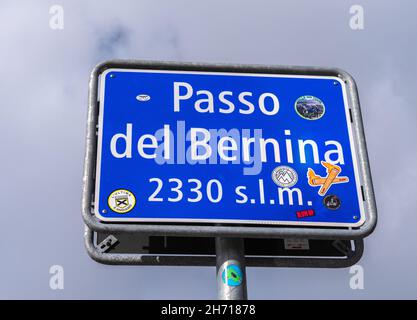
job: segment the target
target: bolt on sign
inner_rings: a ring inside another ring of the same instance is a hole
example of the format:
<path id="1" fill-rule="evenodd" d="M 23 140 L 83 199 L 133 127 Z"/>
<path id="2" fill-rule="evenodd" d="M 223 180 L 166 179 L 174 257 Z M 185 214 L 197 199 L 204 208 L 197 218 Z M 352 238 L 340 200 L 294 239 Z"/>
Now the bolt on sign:
<path id="1" fill-rule="evenodd" d="M 93 206 L 94 216 L 102 223 L 128 223 L 235 224 L 251 226 L 285 226 L 362 229 L 368 235 L 376 223 L 376 212 L 355 83 L 349 75 L 336 69 L 300 68 L 128 62 L 119 62 L 101 64 L 95 71 L 97 114 L 96 158 L 91 161 L 95 171 Z"/>

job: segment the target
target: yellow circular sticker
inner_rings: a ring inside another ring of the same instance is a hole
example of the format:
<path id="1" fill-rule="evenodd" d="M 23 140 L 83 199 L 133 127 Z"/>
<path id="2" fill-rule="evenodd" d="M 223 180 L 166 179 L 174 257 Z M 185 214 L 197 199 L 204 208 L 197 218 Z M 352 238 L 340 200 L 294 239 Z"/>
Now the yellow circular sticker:
<path id="1" fill-rule="evenodd" d="M 124 214 L 129 212 L 134 208 L 136 203 L 136 199 L 133 193 L 125 189 L 119 189 L 114 191 L 109 195 L 108 200 L 108 205 L 111 210 L 115 212 L 120 214 Z"/>

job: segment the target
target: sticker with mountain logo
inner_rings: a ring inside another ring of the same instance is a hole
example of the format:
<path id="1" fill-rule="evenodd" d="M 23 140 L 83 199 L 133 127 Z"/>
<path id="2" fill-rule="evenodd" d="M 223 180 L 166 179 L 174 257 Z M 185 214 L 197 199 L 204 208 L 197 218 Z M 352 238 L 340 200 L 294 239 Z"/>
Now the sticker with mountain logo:
<path id="1" fill-rule="evenodd" d="M 272 173 L 272 178 L 275 183 L 276 184 L 281 187 L 291 187 L 295 185 L 297 183 L 298 179 L 298 175 L 296 171 L 290 167 L 288 166 L 279 166 L 274 169 Z"/>

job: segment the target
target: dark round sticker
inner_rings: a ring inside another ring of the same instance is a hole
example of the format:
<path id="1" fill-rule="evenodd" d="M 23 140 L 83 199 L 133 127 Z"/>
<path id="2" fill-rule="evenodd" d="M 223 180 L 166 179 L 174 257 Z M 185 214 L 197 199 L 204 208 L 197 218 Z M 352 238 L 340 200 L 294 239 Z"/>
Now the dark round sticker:
<path id="1" fill-rule="evenodd" d="M 319 98 L 312 96 L 301 96 L 296 100 L 295 105 L 295 109 L 298 115 L 303 118 L 307 120 L 318 120 L 324 115 L 325 111 L 325 107 L 323 102 Z"/>
<path id="2" fill-rule="evenodd" d="M 334 210 L 339 209 L 341 205 L 341 201 L 338 196 L 334 195 L 327 195 L 324 199 L 323 201 L 324 205 L 327 209 Z"/>

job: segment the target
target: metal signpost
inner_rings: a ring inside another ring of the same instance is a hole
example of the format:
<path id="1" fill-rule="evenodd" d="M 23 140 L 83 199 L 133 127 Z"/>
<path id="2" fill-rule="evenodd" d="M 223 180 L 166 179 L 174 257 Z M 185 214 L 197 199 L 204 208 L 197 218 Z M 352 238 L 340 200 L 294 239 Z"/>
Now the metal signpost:
<path id="1" fill-rule="evenodd" d="M 104 253 L 117 241 L 117 235 L 147 235 L 157 237 L 215 237 L 217 279 L 220 299 L 246 299 L 245 266 L 250 259 L 244 247 L 244 239 L 280 239 L 297 242 L 296 246 L 310 240 L 342 241 L 355 240 L 355 250 L 361 255 L 361 240 L 372 232 L 376 224 L 376 209 L 355 82 L 347 73 L 336 69 L 171 63 L 135 61 L 109 61 L 97 66 L 91 75 L 83 198 L 83 217 L 87 227 L 86 242 L 89 254 L 97 260 L 106 263 L 144 264 L 143 254 Z M 324 260 L 317 264 L 311 256 L 303 259 L 305 266 L 339 266 L 335 259 Z M 94 232 L 113 236 L 105 243 L 94 243 Z M 352 263 L 356 261 L 353 254 L 346 254 Z M 286 266 L 297 259 L 289 257 Z"/>

